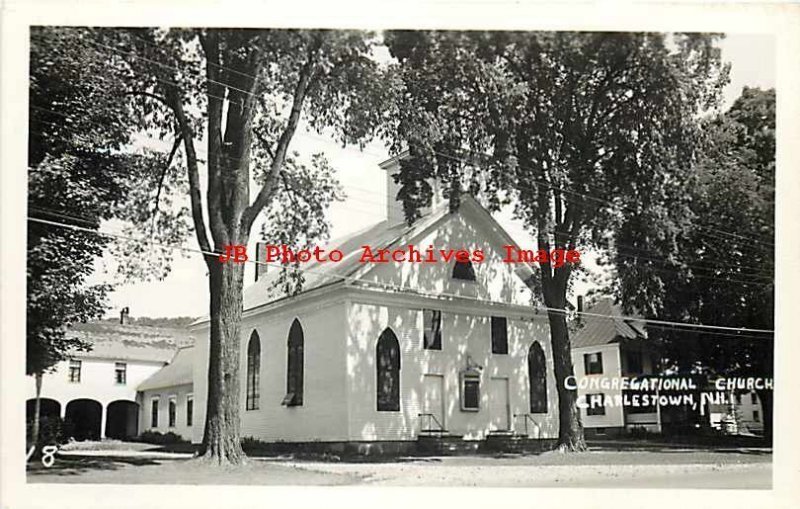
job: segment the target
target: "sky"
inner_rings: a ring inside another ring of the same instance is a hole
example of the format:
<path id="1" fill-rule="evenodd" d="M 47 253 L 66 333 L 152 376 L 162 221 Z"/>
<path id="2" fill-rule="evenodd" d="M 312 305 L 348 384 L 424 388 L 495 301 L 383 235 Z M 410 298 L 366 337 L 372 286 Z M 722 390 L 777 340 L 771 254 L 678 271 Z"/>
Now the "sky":
<path id="1" fill-rule="evenodd" d="M 378 142 L 373 142 L 362 151 L 354 147 L 341 148 L 341 144 L 299 128 L 293 143 L 295 148 L 305 155 L 323 151 L 334 168 L 347 197 L 343 202 L 334 203 L 329 210 L 332 238 L 343 236 L 385 219 L 386 213 L 386 173 L 377 166 L 389 157 L 387 149 Z M 205 264 L 198 253 L 186 257 L 177 257 L 167 278 L 162 281 L 116 285 L 115 291 L 110 295 L 108 316 L 118 315 L 120 309 L 128 306 L 133 317 L 156 317 L 201 316 L 208 313 L 208 290 Z M 721 42 L 723 60 L 731 62 L 731 81 L 722 93 L 726 110 L 740 94 L 744 86 L 775 87 L 775 42 L 772 36 L 748 34 L 730 34 Z M 535 249 L 536 242 L 514 218 L 509 207 L 494 216 L 522 248 Z M 114 262 L 107 256 L 97 262 L 95 273 L 89 282 L 115 281 Z M 574 288 L 575 294 L 583 294 L 591 288 L 591 284 L 578 282 Z M 254 281 L 253 264 L 247 264 L 245 279 L 247 285 Z M 196 239 L 191 238 L 186 241 L 186 247 L 197 248 Z M 590 268 L 594 266 L 591 257 L 584 256 Z M 252 245 L 247 248 L 250 253 L 255 252 Z M 254 237 L 259 228 L 253 227 Z"/>

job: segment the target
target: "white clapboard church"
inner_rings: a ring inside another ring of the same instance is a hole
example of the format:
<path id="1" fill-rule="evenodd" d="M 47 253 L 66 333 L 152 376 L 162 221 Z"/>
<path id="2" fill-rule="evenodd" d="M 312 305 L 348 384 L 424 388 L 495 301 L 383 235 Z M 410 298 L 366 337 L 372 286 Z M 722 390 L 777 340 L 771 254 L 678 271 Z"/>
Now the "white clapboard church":
<path id="1" fill-rule="evenodd" d="M 558 427 L 557 398 L 546 314 L 536 313 L 533 293 L 525 283 L 533 274 L 530 265 L 502 263 L 503 246 L 516 243 L 478 202 L 467 196 L 457 212 L 450 214 L 440 199 L 412 227 L 405 224 L 397 197 L 398 187 L 391 176 L 399 167 L 395 158 L 380 165 L 387 175 L 388 219 L 330 244 L 327 249 L 339 248 L 346 257 L 339 263 L 306 264 L 304 291 L 289 298 L 274 285 L 280 271 L 272 267 L 245 291 L 242 329 L 241 370 L 242 435 L 270 443 L 325 443 L 401 449 L 429 438 L 479 444 L 505 436 L 542 444 L 556 438 Z M 192 442 L 202 441 L 207 387 L 207 359 L 209 324 L 206 317 L 190 327 L 196 342 L 192 354 L 192 387 L 186 388 L 186 375 L 175 376 L 176 386 L 149 387 L 143 395 L 142 430 L 153 422 L 147 401 L 169 398 L 172 393 L 193 393 Z M 481 263 L 359 263 L 362 247 L 399 248 L 407 246 L 483 250 L 487 258 Z"/>

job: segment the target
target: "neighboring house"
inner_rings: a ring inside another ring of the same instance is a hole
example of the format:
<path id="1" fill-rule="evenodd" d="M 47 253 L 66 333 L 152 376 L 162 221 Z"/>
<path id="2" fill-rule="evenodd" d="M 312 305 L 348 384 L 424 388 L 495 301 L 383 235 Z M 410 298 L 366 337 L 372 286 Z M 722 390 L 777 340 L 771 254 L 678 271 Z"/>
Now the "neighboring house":
<path id="1" fill-rule="evenodd" d="M 396 198 L 398 187 L 388 174 L 399 169 L 396 158 L 381 165 L 387 171 L 388 219 L 328 246 L 343 251 L 345 258 L 339 263 L 303 264 L 305 281 L 302 293 L 289 297 L 276 288 L 277 268 L 260 274 L 256 283 L 245 290 L 241 348 L 241 434 L 267 442 L 381 443 L 404 447 L 422 436 L 441 435 L 462 441 L 517 434 L 544 440 L 556 439 L 558 431 L 557 399 L 547 317 L 532 306 L 535 296 L 525 282 L 534 275 L 529 265 L 502 263 L 503 245 L 517 245 L 475 199 L 465 197 L 457 213 L 434 207 L 412 226 L 406 225 Z M 193 389 L 188 388 L 183 370 L 173 386 L 163 387 L 145 382 L 144 405 L 154 404 L 151 395 L 158 393 L 158 429 L 164 430 L 161 413 L 170 395 L 176 395 L 178 422 L 182 424 L 181 393 L 191 390 L 193 397 L 193 442 L 202 441 L 206 402 L 209 324 L 206 317 L 189 328 L 198 340 L 194 348 Z M 399 248 L 410 244 L 420 247 L 482 249 L 486 255 L 484 263 L 358 263 L 362 247 Z M 181 352 L 173 365 L 183 361 Z"/>
<path id="2" fill-rule="evenodd" d="M 572 358 L 576 380 L 592 384 L 589 388 L 578 388 L 581 417 L 587 436 L 615 435 L 636 428 L 657 432 L 661 432 L 661 416 L 657 406 L 641 406 L 606 405 L 607 398 L 613 401 L 623 396 L 623 389 L 610 387 L 613 380 L 623 377 L 636 377 L 658 374 L 659 354 L 647 339 L 646 330 L 642 321 L 618 318 L 623 315 L 619 306 L 614 304 L 610 298 L 603 298 L 585 311 L 590 315 L 579 315 L 576 329 L 571 332 Z M 583 311 L 582 297 L 578 306 L 578 311 Z M 617 318 L 603 318 L 591 315 L 613 316 Z M 628 399 L 633 401 L 632 392 L 628 392 Z M 608 388 L 598 388 L 605 381 Z"/>
<path id="3" fill-rule="evenodd" d="M 711 427 L 729 434 L 744 434 L 749 433 L 762 434 L 764 429 L 763 418 L 763 412 L 760 400 L 755 391 L 745 392 L 736 392 L 732 391 L 725 394 L 726 402 L 710 403 L 707 410 Z"/>
<path id="4" fill-rule="evenodd" d="M 142 409 L 139 427 L 140 431 L 155 431 L 163 433 L 172 432 L 187 440 L 191 440 L 194 423 L 193 372 L 194 349 L 192 345 L 180 348 L 168 364 L 137 386 L 139 392 L 137 400 Z"/>
<path id="5" fill-rule="evenodd" d="M 58 363 L 53 371 L 43 375 L 41 394 L 41 416 L 59 416 L 65 420 L 68 432 L 76 439 L 129 438 L 139 434 L 139 406 L 137 400 L 138 385 L 157 373 L 175 354 L 178 345 L 192 341 L 185 330 L 140 326 L 126 323 L 127 314 L 122 312 L 120 323 L 98 322 L 74 325 L 66 334 L 80 337 L 94 346 L 90 352 L 76 352 L 67 360 Z M 36 382 L 31 375 L 28 379 L 26 410 L 29 418 L 33 415 Z"/>

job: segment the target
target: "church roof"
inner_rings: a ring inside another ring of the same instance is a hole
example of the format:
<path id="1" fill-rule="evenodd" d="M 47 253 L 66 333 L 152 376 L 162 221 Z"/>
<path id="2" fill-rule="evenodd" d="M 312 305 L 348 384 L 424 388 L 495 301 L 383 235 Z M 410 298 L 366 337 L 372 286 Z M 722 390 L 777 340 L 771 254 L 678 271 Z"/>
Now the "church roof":
<path id="1" fill-rule="evenodd" d="M 351 276 L 363 265 L 358 262 L 363 251 L 362 246 L 369 245 L 373 250 L 389 248 L 403 238 L 415 235 L 446 215 L 448 210 L 444 209 L 424 216 L 411 226 L 404 223 L 391 224 L 385 220 L 346 236 L 331 241 L 326 248 L 327 252 L 337 248 L 345 254 L 343 260 L 335 263 L 327 262 L 320 263 L 315 261 L 303 265 L 303 292 L 340 282 Z M 244 311 L 278 300 L 287 296 L 283 289 L 274 283 L 280 278 L 281 269 L 271 265 L 267 272 L 254 284 L 244 289 Z"/>
<path id="2" fill-rule="evenodd" d="M 183 329 L 145 326 L 110 322 L 89 322 L 91 323 L 76 324 L 66 332 L 68 336 L 79 338 L 91 344 L 93 348 L 89 351 L 77 351 L 70 353 L 73 358 L 97 358 L 133 361 L 166 362 L 170 360 L 180 346 L 192 344 L 193 340 L 188 330 Z"/>
<path id="3" fill-rule="evenodd" d="M 177 350 L 169 363 L 140 384 L 137 389 L 138 391 L 151 390 L 189 384 L 193 384 L 193 346 L 187 346 Z"/>
<path id="4" fill-rule="evenodd" d="M 609 298 L 603 298 L 586 310 L 586 313 L 608 316 L 613 316 L 609 318 L 587 315 L 580 316 L 580 327 L 571 333 L 571 344 L 573 348 L 579 348 L 593 346 L 597 346 L 614 343 L 624 340 L 647 338 L 643 321 L 621 318 L 622 312 L 621 307 L 616 304 Z"/>

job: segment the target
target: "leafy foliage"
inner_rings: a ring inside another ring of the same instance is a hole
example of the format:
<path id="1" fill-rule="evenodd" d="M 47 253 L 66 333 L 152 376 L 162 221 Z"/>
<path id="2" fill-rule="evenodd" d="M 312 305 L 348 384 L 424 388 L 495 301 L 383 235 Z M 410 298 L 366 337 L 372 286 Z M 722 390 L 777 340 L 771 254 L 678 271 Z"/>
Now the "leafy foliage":
<path id="1" fill-rule="evenodd" d="M 643 295 L 633 290 L 642 273 L 656 281 L 660 290 L 656 300 L 662 305 L 655 311 L 668 319 L 700 323 L 736 324 L 742 327 L 772 330 L 774 326 L 774 185 L 775 159 L 775 91 L 746 88 L 728 111 L 704 121 L 705 138 L 703 156 L 698 162 L 690 192 L 692 221 L 681 237 L 681 249 L 673 258 L 673 271 L 658 271 L 659 266 L 642 259 L 628 259 L 618 265 L 624 296 L 631 306 L 637 306 Z M 727 336 L 679 331 L 654 330 L 653 334 L 665 340 L 667 360 L 671 368 L 682 371 L 699 370 L 728 375 L 771 376 L 773 344 L 769 336 L 757 334 L 739 338 Z"/>
<path id="2" fill-rule="evenodd" d="M 634 33 L 500 32 L 391 32 L 386 43 L 399 62 L 397 70 L 403 85 L 392 129 L 397 140 L 393 149 L 407 148 L 409 157 L 402 163 L 399 181 L 407 219 L 413 222 L 420 206 L 429 205 L 431 193 L 427 178 L 444 182 L 452 210 L 458 207 L 460 193 L 475 194 L 493 209 L 513 199 L 516 214 L 537 237 L 538 249 L 614 249 L 619 238 L 638 247 L 677 253 L 679 234 L 686 229 L 690 201 L 685 193 L 702 141 L 697 121 L 702 112 L 716 105 L 728 74 L 713 35 Z M 562 390 L 563 380 L 572 374 L 568 333 L 563 313 L 549 313 L 560 413 L 559 445 L 581 450 L 583 441 L 574 392 Z M 573 267 L 540 264 L 540 286 L 545 305 L 564 310 Z M 657 285 L 645 293 L 653 296 L 661 289 Z"/>

